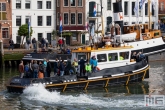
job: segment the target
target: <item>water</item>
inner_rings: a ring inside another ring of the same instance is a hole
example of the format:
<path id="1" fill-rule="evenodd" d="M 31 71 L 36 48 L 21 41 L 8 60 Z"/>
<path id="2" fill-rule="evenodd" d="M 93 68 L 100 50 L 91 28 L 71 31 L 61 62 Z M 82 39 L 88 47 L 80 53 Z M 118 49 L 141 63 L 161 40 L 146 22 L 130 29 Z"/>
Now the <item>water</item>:
<path id="1" fill-rule="evenodd" d="M 161 61 L 157 62 L 150 62 L 151 69 L 150 70 L 150 78 L 145 80 L 141 83 L 131 84 L 128 87 L 120 85 L 120 86 L 105 88 L 107 89 L 101 88 L 89 89 L 86 91 L 81 90 L 77 91 L 74 91 L 74 90 L 61 93 L 58 91 L 50 92 L 46 90 L 43 86 L 44 85 L 40 85 L 37 87 L 29 87 L 25 89 L 23 94 L 12 94 L 7 92 L 5 86 L 5 82 L 10 78 L 15 75 L 18 75 L 17 68 L 15 69 L 11 69 L 7 68 L 3 69 L 0 69 L 0 110 L 10 110 L 8 109 L 15 110 L 150 110 L 150 109 L 154 110 L 161 109 L 165 109 L 165 107 L 146 107 L 144 104 L 144 95 L 149 94 L 154 94 L 165 95 L 165 62 Z"/>

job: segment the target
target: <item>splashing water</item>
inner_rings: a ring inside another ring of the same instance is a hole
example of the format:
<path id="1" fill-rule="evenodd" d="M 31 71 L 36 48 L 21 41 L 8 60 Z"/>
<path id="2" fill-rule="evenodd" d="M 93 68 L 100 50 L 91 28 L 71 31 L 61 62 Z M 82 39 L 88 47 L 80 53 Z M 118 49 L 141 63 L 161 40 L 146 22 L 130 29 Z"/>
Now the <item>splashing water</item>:
<path id="1" fill-rule="evenodd" d="M 142 96 L 141 100 L 131 99 L 118 99 L 118 100 L 111 98 L 105 98 L 93 97 L 89 95 L 83 94 L 77 95 L 79 96 L 65 95 L 60 95 L 60 92 L 55 92 L 57 91 L 51 92 L 50 92 L 44 88 L 44 85 L 40 84 L 37 86 L 30 86 L 25 89 L 23 95 L 30 100 L 36 100 L 41 101 L 52 104 L 56 104 L 73 105 L 77 104 L 80 105 L 92 105 L 100 107 L 108 107 L 106 108 L 113 107 L 132 107 L 139 106 L 144 107 L 144 103 L 143 98 Z"/>

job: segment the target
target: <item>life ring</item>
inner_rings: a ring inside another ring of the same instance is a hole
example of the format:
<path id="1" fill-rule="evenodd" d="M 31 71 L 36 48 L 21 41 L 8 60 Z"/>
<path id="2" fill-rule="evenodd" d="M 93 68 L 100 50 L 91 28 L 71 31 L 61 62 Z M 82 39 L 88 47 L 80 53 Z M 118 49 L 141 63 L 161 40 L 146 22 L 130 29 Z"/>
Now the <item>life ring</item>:
<path id="1" fill-rule="evenodd" d="M 100 68 L 98 67 L 96 67 L 97 71 L 100 71 Z"/>

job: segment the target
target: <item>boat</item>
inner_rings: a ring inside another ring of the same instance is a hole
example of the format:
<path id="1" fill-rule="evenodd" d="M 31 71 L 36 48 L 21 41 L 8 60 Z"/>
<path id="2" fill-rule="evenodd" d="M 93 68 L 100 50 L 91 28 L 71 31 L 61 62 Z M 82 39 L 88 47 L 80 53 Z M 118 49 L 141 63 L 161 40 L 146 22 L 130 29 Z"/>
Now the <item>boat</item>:
<path id="1" fill-rule="evenodd" d="M 72 50 L 72 56 L 71 60 L 75 59 L 76 57 L 79 61 L 82 57 L 85 59 L 89 59 L 93 56 L 97 57 L 98 63 L 98 70 L 96 73 L 92 73 L 84 76 L 80 76 L 76 74 L 74 75 L 68 75 L 52 77 L 42 78 L 44 79 L 34 78 L 19 78 L 18 76 L 11 78 L 7 84 L 6 85 L 8 91 L 11 92 L 17 92 L 22 93 L 25 88 L 32 85 L 32 86 L 36 86 L 40 84 L 41 83 L 49 90 L 59 90 L 64 91 L 70 89 L 77 89 L 82 88 L 86 90 L 87 88 L 91 88 L 97 86 L 107 87 L 113 85 L 111 86 L 118 84 L 127 85 L 132 82 L 137 82 L 142 81 L 146 78 L 149 78 L 149 65 L 147 59 L 147 55 L 146 58 L 138 62 L 134 61 L 131 57 L 131 46 L 124 46 L 122 47 L 111 47 L 103 48 L 93 49 L 90 47 L 84 48 L 80 48 L 76 50 Z M 121 55 L 124 59 L 120 59 Z"/>
<path id="2" fill-rule="evenodd" d="M 139 60 L 141 61 L 136 61 L 133 59 L 131 59 L 132 51 L 135 48 L 133 46 L 129 46 L 125 45 L 121 46 L 116 46 L 114 47 L 106 45 L 105 46 L 104 48 L 98 48 L 100 47 L 93 45 L 95 46 L 87 46 L 72 50 L 71 55 L 66 54 L 60 55 L 62 54 L 50 53 L 40 53 L 40 57 L 39 55 L 38 57 L 36 53 L 24 57 L 23 59 L 24 61 L 26 57 L 28 60 L 32 60 L 27 58 L 31 58 L 31 55 L 33 55 L 39 59 L 32 59 L 35 60 L 43 60 L 42 58 L 44 55 L 44 58 L 49 58 L 50 61 L 54 62 L 54 59 L 58 57 L 63 57 L 63 60 L 68 60 L 69 58 L 72 62 L 75 58 L 79 60 L 83 58 L 86 62 L 94 56 L 97 60 L 98 63 L 97 68 L 97 73 L 93 73 L 85 74 L 83 77 L 78 74 L 67 75 L 61 76 L 41 78 L 21 78 L 18 76 L 16 76 L 10 79 L 6 84 L 6 85 L 8 92 L 15 92 L 22 93 L 25 88 L 29 86 L 39 86 L 37 85 L 42 84 L 46 87 L 45 88 L 51 91 L 56 90 L 61 90 L 63 93 L 65 90 L 72 89 L 79 89 L 81 88 L 85 90 L 88 88 L 92 88 L 97 86 L 101 87 L 105 87 L 117 85 L 128 85 L 129 83 L 136 82 L 140 82 L 144 80 L 145 78 L 149 78 L 149 71 L 148 56 L 146 56 L 146 58 Z"/>

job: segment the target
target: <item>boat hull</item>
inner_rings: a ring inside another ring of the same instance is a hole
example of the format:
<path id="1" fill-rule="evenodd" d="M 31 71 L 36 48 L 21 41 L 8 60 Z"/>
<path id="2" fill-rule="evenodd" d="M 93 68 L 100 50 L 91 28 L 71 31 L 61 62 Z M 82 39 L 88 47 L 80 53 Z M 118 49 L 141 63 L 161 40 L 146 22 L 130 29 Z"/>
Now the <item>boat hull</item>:
<path id="1" fill-rule="evenodd" d="M 39 79 L 22 78 L 22 79 L 18 77 L 13 77 L 6 85 L 8 92 L 13 92 L 22 93 L 25 88 L 29 86 L 36 86 L 40 84 L 41 82 L 44 86 L 45 84 L 45 88 L 51 91 L 56 90 L 60 90 L 64 92 L 66 90 L 74 89 L 74 90 L 78 89 L 82 89 L 86 90 L 87 88 L 100 87 L 105 87 L 117 85 L 128 85 L 129 83 L 136 82 L 140 82 L 144 80 L 145 78 L 149 78 L 149 66 L 147 62 L 146 61 L 142 61 L 135 64 L 134 64 L 129 68 L 125 66 L 119 68 L 121 68 L 120 70 L 117 66 L 115 70 L 113 70 L 114 68 L 105 69 L 98 71 L 100 72 L 89 74 L 88 76 L 84 76 L 70 75 L 54 77 Z M 108 71 L 107 72 L 107 73 L 104 72 Z M 109 74 L 108 72 L 109 70 Z"/>

